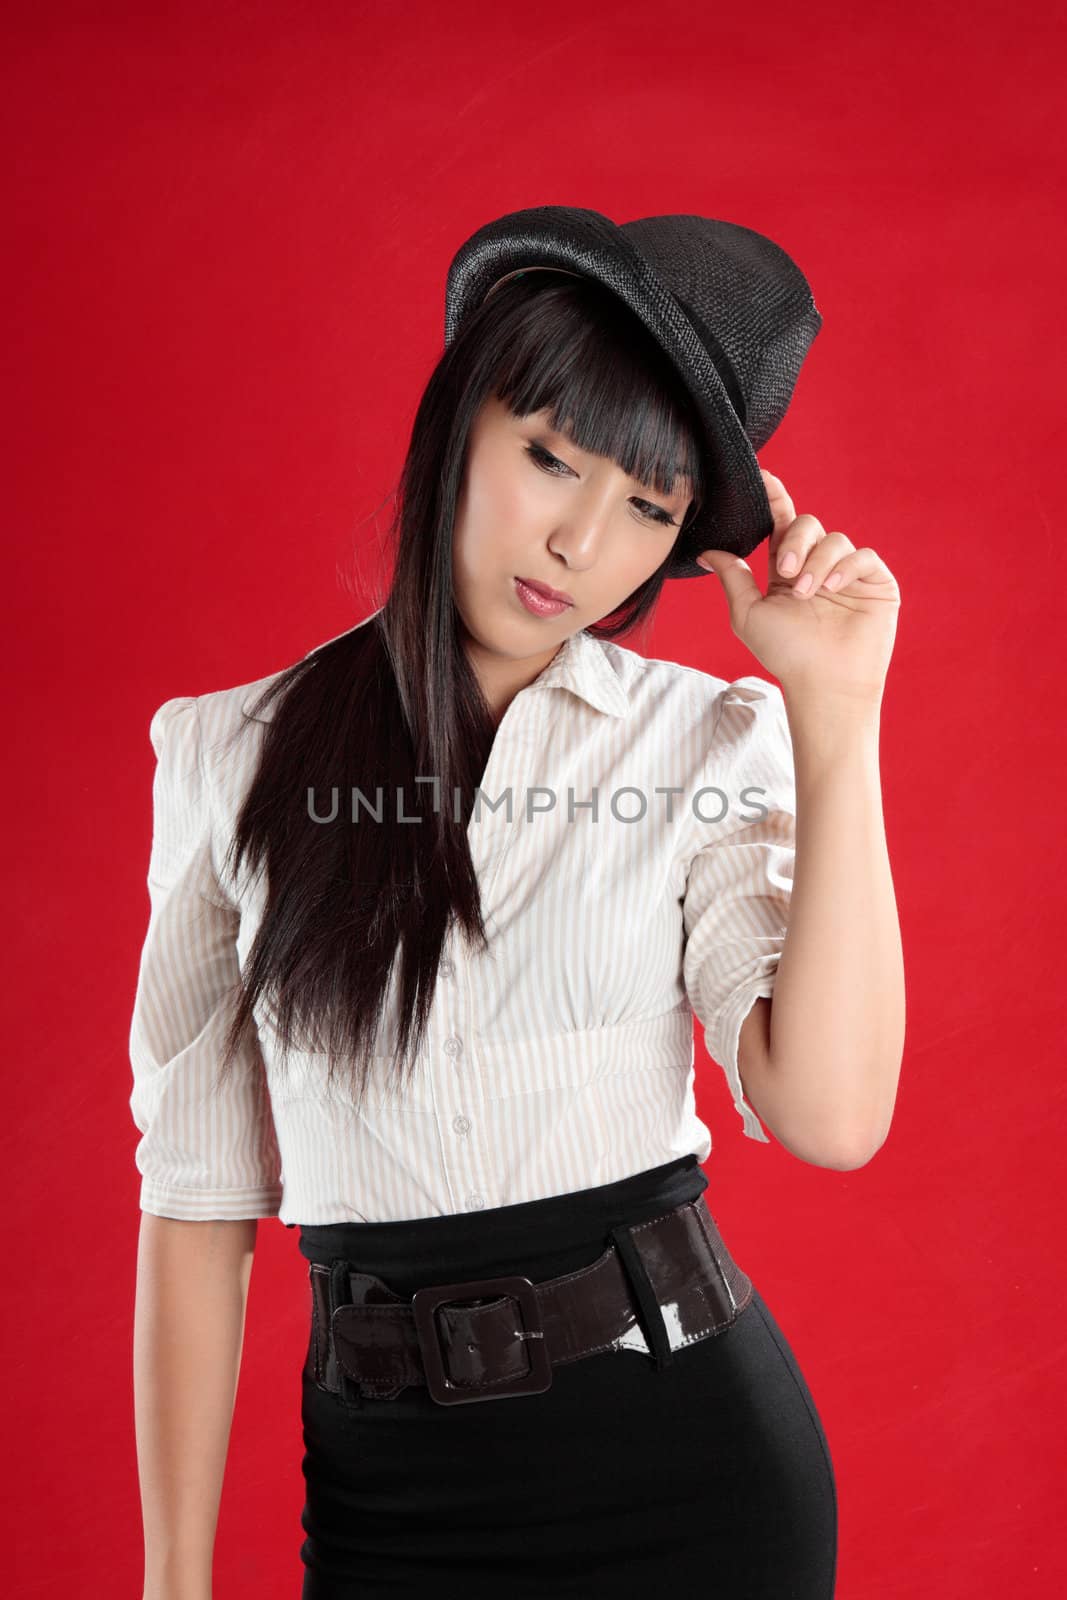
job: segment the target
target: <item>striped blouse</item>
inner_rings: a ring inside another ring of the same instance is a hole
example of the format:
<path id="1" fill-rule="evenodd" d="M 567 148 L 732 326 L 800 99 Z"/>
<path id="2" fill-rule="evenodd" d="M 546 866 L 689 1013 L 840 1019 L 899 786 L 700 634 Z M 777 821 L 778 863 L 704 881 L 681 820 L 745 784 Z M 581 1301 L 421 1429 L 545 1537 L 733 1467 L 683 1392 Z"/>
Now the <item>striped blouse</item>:
<path id="1" fill-rule="evenodd" d="M 141 1210 L 180 1219 L 279 1217 L 285 1224 L 404 1220 L 506 1205 L 611 1182 L 690 1153 L 707 1158 L 712 1137 L 695 1110 L 694 1012 L 750 1139 L 769 1140 L 741 1087 L 737 1062 L 739 1028 L 757 996 L 771 996 L 786 929 L 795 849 L 795 792 L 791 742 L 781 689 L 756 675 L 724 680 L 674 662 L 652 659 L 581 631 L 569 637 L 546 668 L 511 700 L 496 732 L 468 830 L 490 945 L 484 953 L 469 947 L 460 929 L 449 933 L 418 1068 L 401 1096 L 391 1082 L 394 1006 L 385 1009 L 366 1096 L 359 1112 L 336 1085 L 323 1094 L 325 1059 L 293 1055 L 280 1071 L 268 1020 L 260 1020 L 220 1093 L 212 1088 L 233 996 L 262 911 L 261 882 L 229 875 L 225 853 L 270 712 L 250 723 L 241 715 L 270 680 L 168 700 L 153 713 L 149 731 L 156 757 L 147 931 L 141 954 L 129 1037 Z"/>

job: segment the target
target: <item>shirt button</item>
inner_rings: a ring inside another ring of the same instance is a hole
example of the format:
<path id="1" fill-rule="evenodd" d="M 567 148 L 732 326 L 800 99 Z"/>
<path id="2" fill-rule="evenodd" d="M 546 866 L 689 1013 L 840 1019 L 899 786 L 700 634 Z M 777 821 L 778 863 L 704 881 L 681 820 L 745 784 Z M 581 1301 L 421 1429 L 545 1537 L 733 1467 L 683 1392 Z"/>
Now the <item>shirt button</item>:
<path id="1" fill-rule="evenodd" d="M 455 967 L 453 962 L 449 958 L 445 958 L 441 961 L 439 970 L 442 977 L 449 979 L 453 978 L 455 974 Z"/>
<path id="2" fill-rule="evenodd" d="M 462 1042 L 456 1035 L 450 1035 L 444 1042 L 443 1048 L 447 1054 L 454 1057 L 459 1055 L 462 1050 Z"/>
<path id="3" fill-rule="evenodd" d="M 468 1133 L 472 1125 L 470 1119 L 462 1114 L 458 1114 L 453 1120 L 453 1127 L 457 1133 L 464 1135 Z"/>
<path id="4" fill-rule="evenodd" d="M 478 1192 L 474 1192 L 468 1195 L 465 1203 L 466 1209 L 470 1211 L 484 1208 L 485 1203 L 483 1195 Z"/>

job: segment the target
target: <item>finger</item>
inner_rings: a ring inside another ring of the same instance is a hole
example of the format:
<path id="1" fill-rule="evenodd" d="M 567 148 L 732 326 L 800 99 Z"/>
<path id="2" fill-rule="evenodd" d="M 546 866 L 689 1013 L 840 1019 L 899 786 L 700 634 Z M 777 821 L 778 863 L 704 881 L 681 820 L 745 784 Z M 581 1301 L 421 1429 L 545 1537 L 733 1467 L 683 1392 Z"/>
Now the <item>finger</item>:
<path id="1" fill-rule="evenodd" d="M 864 549 L 860 550 L 852 549 L 837 562 L 832 562 L 823 574 L 811 574 L 814 580 L 806 590 L 799 590 L 796 583 L 792 585 L 793 592 L 804 599 L 823 591 L 829 594 L 842 594 L 857 582 L 894 582 L 893 575 L 876 550 Z"/>
<path id="2" fill-rule="evenodd" d="M 791 577 L 788 585 L 792 591 L 802 596 L 815 593 L 838 563 L 855 548 L 850 540 L 840 530 L 824 534 L 811 549 L 802 565 Z"/>
<path id="3" fill-rule="evenodd" d="M 762 478 L 775 523 L 775 532 L 788 526 L 796 517 L 795 506 L 782 480 L 763 468 L 760 468 Z"/>
<path id="4" fill-rule="evenodd" d="M 815 545 L 827 536 L 819 520 L 811 514 L 801 514 L 787 527 L 772 535 L 769 548 L 769 571 L 771 577 L 789 578 L 799 573 Z"/>
<path id="5" fill-rule="evenodd" d="M 725 551 L 711 550 L 703 552 L 696 558 L 699 564 L 716 573 L 719 577 L 726 594 L 732 613 L 739 602 L 764 598 L 749 566 L 744 559 Z"/>
<path id="6" fill-rule="evenodd" d="M 863 547 L 854 550 L 835 563 L 830 571 L 823 576 L 820 587 L 832 593 L 841 591 L 858 582 L 891 584 L 896 586 L 896 581 L 883 559 L 871 548 Z"/>

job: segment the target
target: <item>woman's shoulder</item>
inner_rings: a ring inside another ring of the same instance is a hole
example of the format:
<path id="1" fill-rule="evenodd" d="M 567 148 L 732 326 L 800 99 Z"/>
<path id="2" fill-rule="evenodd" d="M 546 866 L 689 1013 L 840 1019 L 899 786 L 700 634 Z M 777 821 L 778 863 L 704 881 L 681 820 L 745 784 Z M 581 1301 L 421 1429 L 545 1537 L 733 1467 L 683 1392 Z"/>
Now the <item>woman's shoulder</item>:
<path id="1" fill-rule="evenodd" d="M 354 625 L 317 643 L 272 671 L 234 685 L 204 692 L 194 697 L 202 727 L 223 738 L 252 723 L 265 724 L 271 721 L 281 696 L 274 691 L 281 687 L 282 681 L 295 668 L 325 647 L 367 625 L 372 617 L 367 617 Z"/>
<path id="2" fill-rule="evenodd" d="M 164 739 L 171 747 L 179 742 L 191 749 L 196 746 L 205 772 L 215 773 L 221 768 L 242 769 L 257 753 L 266 724 L 270 721 L 277 699 L 270 692 L 289 668 L 282 667 L 258 677 L 227 686 L 190 695 L 173 696 L 158 706 L 151 716 L 150 735 L 158 758 Z"/>
<path id="3" fill-rule="evenodd" d="M 257 710 L 260 702 L 286 669 L 280 668 L 268 674 L 230 686 L 204 691 L 197 695 L 182 698 L 180 703 L 190 709 L 194 708 L 202 742 L 206 748 L 216 745 L 249 725 L 270 721 L 270 703 Z M 157 715 L 166 714 L 166 707 L 161 707 Z"/>

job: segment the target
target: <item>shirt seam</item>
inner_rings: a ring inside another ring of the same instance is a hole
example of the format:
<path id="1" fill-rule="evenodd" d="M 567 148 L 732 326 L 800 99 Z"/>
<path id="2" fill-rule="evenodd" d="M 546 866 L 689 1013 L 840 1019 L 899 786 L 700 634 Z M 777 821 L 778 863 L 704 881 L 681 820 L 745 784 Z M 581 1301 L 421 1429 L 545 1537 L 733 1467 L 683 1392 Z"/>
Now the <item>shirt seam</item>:
<path id="1" fill-rule="evenodd" d="M 147 1190 L 172 1191 L 194 1194 L 202 1194 L 209 1193 L 221 1196 L 268 1193 L 281 1193 L 284 1185 L 276 1180 L 265 1184 L 221 1187 L 186 1184 L 142 1175 Z"/>

